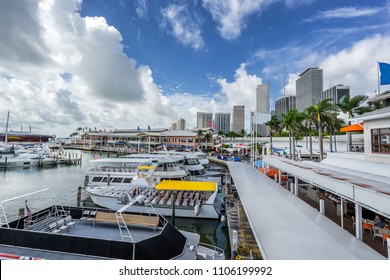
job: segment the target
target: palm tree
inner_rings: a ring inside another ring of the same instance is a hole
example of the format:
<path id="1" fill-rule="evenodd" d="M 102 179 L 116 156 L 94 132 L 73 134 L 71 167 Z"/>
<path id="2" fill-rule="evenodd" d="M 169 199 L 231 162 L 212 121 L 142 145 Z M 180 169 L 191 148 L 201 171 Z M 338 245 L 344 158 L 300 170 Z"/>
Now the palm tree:
<path id="1" fill-rule="evenodd" d="M 361 104 L 365 102 L 368 98 L 368 96 L 364 95 L 359 95 L 352 97 L 351 99 L 349 94 L 345 94 L 340 100 L 337 105 L 341 111 L 347 114 L 349 119 L 353 118 L 355 113 L 358 113 L 359 111 L 364 112 L 364 109 L 359 107 Z M 352 143 L 352 134 L 349 132 L 347 132 L 348 137 L 348 141 L 347 145 L 348 149 Z M 348 121 L 348 125 L 352 125 L 350 121 Z"/>
<path id="2" fill-rule="evenodd" d="M 199 141 L 199 145 L 201 149 L 201 143 L 203 136 L 203 130 L 199 129 L 197 132 L 197 134 Z"/>
<path id="3" fill-rule="evenodd" d="M 307 134 L 309 137 L 309 145 L 310 159 L 312 159 L 312 124 L 313 126 L 312 114 L 311 110 L 313 110 L 309 107 L 305 109 L 304 113 L 305 123 Z"/>
<path id="4" fill-rule="evenodd" d="M 353 118 L 361 104 L 365 102 L 368 98 L 368 96 L 364 95 L 359 95 L 352 97 L 351 99 L 349 94 L 345 94 L 340 100 L 337 104 L 337 107 L 343 112 L 347 114 L 349 119 Z"/>
<path id="5" fill-rule="evenodd" d="M 212 134 L 210 133 L 206 133 L 203 138 L 205 140 L 206 144 L 206 151 L 208 147 L 208 144 L 207 146 L 208 141 L 212 139 Z"/>
<path id="6" fill-rule="evenodd" d="M 304 117 L 302 113 L 299 113 L 297 109 L 293 109 L 282 115 L 283 119 L 282 120 L 282 127 L 286 129 L 288 133 L 289 137 L 289 158 L 295 158 L 295 136 L 299 134 L 303 129 L 302 120 L 303 122 Z"/>
<path id="7" fill-rule="evenodd" d="M 281 129 L 281 123 L 279 119 L 275 116 L 272 116 L 270 120 L 264 124 L 270 127 L 270 142 L 271 154 L 273 150 L 273 132 L 279 132 Z"/>
<path id="8" fill-rule="evenodd" d="M 224 135 L 223 131 L 219 130 L 218 133 L 217 133 L 220 139 L 220 143 L 222 147 L 223 142 L 222 144 L 222 140 L 224 136 Z"/>
<path id="9" fill-rule="evenodd" d="M 332 139 L 332 135 L 333 135 L 334 141 L 335 152 L 337 152 L 337 149 L 336 136 L 335 132 L 340 130 L 341 127 L 345 125 L 344 120 L 337 118 L 337 114 L 335 114 L 334 118 L 331 119 L 327 121 L 327 127 L 329 132 L 330 138 L 330 150 L 333 151 Z"/>
<path id="10" fill-rule="evenodd" d="M 332 99 L 331 98 L 327 98 L 323 100 L 322 100 L 315 105 L 310 106 L 308 109 L 313 120 L 317 127 L 319 136 L 319 144 L 320 160 L 324 159 L 323 158 L 323 129 L 327 121 L 329 122 L 331 119 L 335 118 L 334 112 L 337 111 L 338 107 L 334 104 L 331 103 Z"/>

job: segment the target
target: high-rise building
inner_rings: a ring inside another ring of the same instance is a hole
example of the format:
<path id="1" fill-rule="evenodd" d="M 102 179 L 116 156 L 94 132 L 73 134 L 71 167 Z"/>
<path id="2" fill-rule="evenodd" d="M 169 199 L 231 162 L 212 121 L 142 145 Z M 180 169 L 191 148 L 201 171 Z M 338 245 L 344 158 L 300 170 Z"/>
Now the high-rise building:
<path id="1" fill-rule="evenodd" d="M 232 123 L 231 131 L 233 131 L 237 133 L 240 133 L 242 129 L 245 129 L 245 106 L 241 105 L 235 105 L 237 106 L 233 106 L 233 110 Z"/>
<path id="2" fill-rule="evenodd" d="M 258 86 L 256 89 L 256 110 L 257 112 L 269 114 L 270 112 L 270 101 L 269 84 L 268 83 L 259 85 Z"/>
<path id="3" fill-rule="evenodd" d="M 217 132 L 221 131 L 224 133 L 228 133 L 230 130 L 230 124 L 231 114 L 229 113 L 215 113 L 214 125 L 214 129 L 215 133 L 219 133 Z"/>
<path id="4" fill-rule="evenodd" d="M 197 128 L 212 128 L 212 113 L 201 112 L 197 112 Z"/>
<path id="5" fill-rule="evenodd" d="M 341 98 L 350 93 L 350 88 L 349 86 L 345 86 L 341 84 L 338 84 L 326 90 L 321 93 L 321 100 L 323 100 L 327 98 L 331 98 L 333 100 L 331 101 L 334 105 L 335 104 L 339 103 Z"/>
<path id="6" fill-rule="evenodd" d="M 291 110 L 296 108 L 296 96 L 285 96 L 280 98 L 275 101 L 275 114 L 280 121 L 282 119 L 282 115 L 285 114 Z"/>
<path id="7" fill-rule="evenodd" d="M 180 130 L 185 130 L 186 128 L 186 123 L 185 119 L 181 118 L 179 118 L 177 122 L 177 129 Z"/>
<path id="8" fill-rule="evenodd" d="M 178 130 L 177 127 L 177 123 L 172 123 L 171 125 L 171 129 L 169 130 L 174 131 Z"/>
<path id="9" fill-rule="evenodd" d="M 302 112 L 308 107 L 317 104 L 321 99 L 321 94 L 323 90 L 323 70 L 317 67 L 315 68 L 308 68 L 300 74 L 296 82 L 296 107 L 298 111 Z"/>

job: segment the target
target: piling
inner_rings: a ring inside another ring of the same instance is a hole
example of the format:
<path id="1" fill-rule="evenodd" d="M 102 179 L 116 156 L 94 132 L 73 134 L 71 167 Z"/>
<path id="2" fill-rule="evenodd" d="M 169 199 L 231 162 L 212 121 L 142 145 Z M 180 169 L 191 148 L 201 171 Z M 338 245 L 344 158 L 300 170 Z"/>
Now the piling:
<path id="1" fill-rule="evenodd" d="M 81 203 L 81 188 L 82 190 L 81 186 L 78 187 L 77 198 L 77 207 L 80 207 Z"/>

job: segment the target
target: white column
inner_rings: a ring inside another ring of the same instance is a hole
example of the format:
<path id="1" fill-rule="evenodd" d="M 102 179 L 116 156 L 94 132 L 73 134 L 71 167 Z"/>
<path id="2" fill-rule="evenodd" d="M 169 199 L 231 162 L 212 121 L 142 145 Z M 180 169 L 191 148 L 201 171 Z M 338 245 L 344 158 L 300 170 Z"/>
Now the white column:
<path id="1" fill-rule="evenodd" d="M 362 208 L 359 204 L 355 203 L 355 212 L 356 234 L 356 238 L 357 238 L 362 241 L 363 241 L 363 236 L 362 219 Z"/>
<path id="2" fill-rule="evenodd" d="M 344 228 L 343 225 L 344 208 L 344 200 L 341 196 L 340 198 L 340 204 L 341 202 L 340 206 L 340 210 L 341 214 L 340 212 L 341 218 L 341 227 Z"/>
<path id="3" fill-rule="evenodd" d="M 298 188 L 299 186 L 297 181 L 294 185 L 294 193 L 298 198 Z"/>
<path id="4" fill-rule="evenodd" d="M 325 215 L 325 204 L 323 199 L 321 199 L 319 200 L 320 212 L 321 214 Z"/>

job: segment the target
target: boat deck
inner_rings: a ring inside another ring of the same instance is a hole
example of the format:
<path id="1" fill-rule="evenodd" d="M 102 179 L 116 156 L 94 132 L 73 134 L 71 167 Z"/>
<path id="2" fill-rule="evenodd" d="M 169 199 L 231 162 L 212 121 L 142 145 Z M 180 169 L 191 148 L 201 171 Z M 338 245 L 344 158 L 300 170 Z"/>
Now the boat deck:
<path id="1" fill-rule="evenodd" d="M 62 233 L 57 234 L 49 232 L 45 233 L 46 237 L 35 237 L 34 233 L 39 234 L 39 232 L 24 230 L 19 230 L 33 238 L 45 238 L 47 242 L 52 244 L 53 249 L 40 249 L 27 246 L 16 246 L 8 244 L 0 244 L 0 259 L 3 254 L 9 254 L 34 258 L 61 260 L 100 260 L 114 259 L 116 258 L 103 257 L 96 255 L 72 253 L 56 250 L 58 246 L 58 242 L 66 244 L 72 244 L 69 246 L 90 246 L 94 247 L 93 251 L 105 250 L 110 248 L 103 245 L 103 241 L 118 241 L 124 244 L 123 242 L 131 242 L 122 240 L 118 225 L 115 223 L 86 223 L 75 220 L 75 226 L 70 226 L 67 230 Z M 134 226 L 128 226 L 129 230 L 134 241 L 131 243 L 138 244 L 136 248 L 144 251 L 145 241 L 158 235 L 162 234 L 162 228 L 157 229 Z M 196 260 L 196 250 L 191 250 L 192 246 L 197 247 L 201 237 L 197 234 L 185 231 L 180 231 L 186 239 L 181 254 L 177 255 L 174 259 L 181 260 Z M 80 238 L 86 238 L 90 241 L 86 243 L 80 243 Z M 149 242 L 148 249 L 153 253 L 153 248 Z M 162 244 L 157 243 L 153 246 L 163 247 Z M 103 248 L 97 248 L 101 243 Z M 160 237 L 165 241 L 164 237 Z M 6 231 L 8 229 L 1 229 Z"/>
<path id="2" fill-rule="evenodd" d="M 259 171 L 248 164 L 235 162 L 227 162 L 228 167 L 249 222 L 263 258 L 269 259 L 324 260 L 355 260 L 384 259 L 386 258 L 340 227 L 328 218 Z"/>

